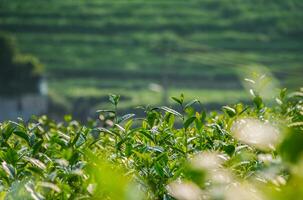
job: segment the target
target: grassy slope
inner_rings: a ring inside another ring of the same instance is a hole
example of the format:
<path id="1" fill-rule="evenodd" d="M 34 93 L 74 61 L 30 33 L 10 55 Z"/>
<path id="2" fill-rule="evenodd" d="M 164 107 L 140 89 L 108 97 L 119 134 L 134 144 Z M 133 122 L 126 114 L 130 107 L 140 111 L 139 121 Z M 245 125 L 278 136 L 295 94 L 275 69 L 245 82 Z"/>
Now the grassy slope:
<path id="1" fill-rule="evenodd" d="M 8 31 L 16 35 L 20 43 L 22 51 L 37 55 L 45 65 L 50 81 L 50 88 L 68 97 L 77 97 L 82 95 L 101 96 L 106 92 L 121 92 L 127 96 L 134 93 L 140 93 L 137 98 L 133 96 L 132 102 L 139 102 L 145 94 L 154 94 L 147 91 L 149 83 L 153 82 L 160 83 L 164 79 L 168 79 L 169 85 L 173 88 L 178 88 L 180 92 L 190 91 L 186 88 L 223 88 L 229 86 L 233 90 L 238 89 L 237 73 L 244 65 L 256 64 L 268 66 L 272 71 L 284 79 L 289 86 L 298 84 L 302 70 L 302 36 L 303 28 L 301 24 L 303 17 L 302 11 L 303 5 L 301 0 L 283 1 L 272 0 L 268 1 L 216 0 L 190 1 L 172 0 L 164 1 L 160 0 L 150 1 L 141 0 L 125 1 L 120 0 L 116 1 L 95 0 L 91 1 L 69 0 L 62 1 L 56 0 L 49 1 L 29 0 L 25 1 L 19 0 L 12 1 L 6 0 L 0 0 L 0 29 Z M 158 103 L 148 99 L 142 103 Z M 75 80 L 80 79 L 81 83 L 69 84 Z M 125 84 L 128 79 L 134 82 Z M 66 79 L 66 74 L 72 78 Z M 195 89 L 188 94 L 195 93 Z M 172 89 L 172 94 L 177 89 Z M 164 42 L 170 43 L 164 46 Z M 168 51 L 168 55 L 162 56 Z"/>

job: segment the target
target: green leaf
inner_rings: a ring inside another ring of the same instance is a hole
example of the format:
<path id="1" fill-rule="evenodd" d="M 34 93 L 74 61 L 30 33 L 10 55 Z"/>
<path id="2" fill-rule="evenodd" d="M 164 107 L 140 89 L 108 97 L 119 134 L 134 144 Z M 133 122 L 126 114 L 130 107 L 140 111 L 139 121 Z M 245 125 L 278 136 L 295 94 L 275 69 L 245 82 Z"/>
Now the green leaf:
<path id="1" fill-rule="evenodd" d="M 8 174 L 9 177 L 13 179 L 15 177 L 16 173 L 16 172 L 15 168 L 11 165 L 7 163 L 4 161 L 2 163 L 2 167 L 4 171 Z"/>
<path id="2" fill-rule="evenodd" d="M 115 113 L 115 111 L 113 110 L 98 110 L 95 112 L 100 113 Z"/>
<path id="3" fill-rule="evenodd" d="M 125 130 L 121 125 L 117 124 L 115 124 L 115 127 L 118 127 L 120 131 L 122 131 L 124 134 Z M 114 130 L 113 132 L 115 132 Z"/>
<path id="4" fill-rule="evenodd" d="M 147 118 L 148 125 L 151 127 L 153 127 L 157 119 L 157 117 L 158 117 L 156 112 L 148 112 L 147 115 L 146 119 Z"/>
<path id="5" fill-rule="evenodd" d="M 150 133 L 150 132 L 143 130 L 141 130 L 140 133 L 141 133 L 147 138 L 152 141 L 154 141 L 154 139 Z"/>
<path id="6" fill-rule="evenodd" d="M 65 122 L 69 122 L 72 121 L 72 116 L 70 115 L 64 115 L 64 120 Z"/>
<path id="7" fill-rule="evenodd" d="M 36 139 L 36 135 L 35 134 L 31 134 L 31 136 L 30 134 L 28 140 L 29 138 L 29 145 L 32 147 L 34 144 Z"/>
<path id="8" fill-rule="evenodd" d="M 72 165 L 74 165 L 78 160 L 80 156 L 79 152 L 78 151 L 74 151 L 72 154 L 72 155 L 69 160 L 69 163 Z"/>
<path id="9" fill-rule="evenodd" d="M 168 117 L 168 118 L 167 122 L 169 127 L 172 128 L 174 125 L 175 119 L 175 115 L 170 114 Z"/>
<path id="10" fill-rule="evenodd" d="M 58 187 L 59 186 L 55 184 L 50 182 L 39 182 L 39 184 L 38 185 L 42 187 L 50 189 L 58 193 L 62 192 L 60 191 L 62 190 Z"/>
<path id="11" fill-rule="evenodd" d="M 235 151 L 235 146 L 233 145 L 227 145 L 223 147 L 223 149 L 226 153 L 227 154 L 230 156 L 232 156 Z"/>
<path id="12" fill-rule="evenodd" d="M 6 152 L 2 151 L 2 153 L 0 150 L 0 159 L 2 159 L 6 161 L 6 162 L 15 166 L 16 165 L 18 161 L 20 156 L 17 151 L 13 148 L 9 148 L 4 151 Z"/>
<path id="13" fill-rule="evenodd" d="M 17 127 L 13 127 L 10 123 L 6 125 L 8 126 L 4 129 L 3 136 L 4 140 L 7 141 L 12 134 L 16 128 Z"/>
<path id="14" fill-rule="evenodd" d="M 201 114 L 201 122 L 205 121 L 206 117 L 206 111 L 202 111 Z"/>
<path id="15" fill-rule="evenodd" d="M 163 166 L 162 166 L 158 163 L 157 162 L 154 164 L 154 168 L 157 173 L 160 177 L 164 177 L 164 175 Z"/>
<path id="16" fill-rule="evenodd" d="M 104 132 L 109 134 L 115 136 L 121 137 L 117 132 L 108 130 L 108 129 L 101 127 L 100 127 L 97 129 L 101 132 Z"/>
<path id="17" fill-rule="evenodd" d="M 155 152 L 163 153 L 164 151 L 164 149 L 160 146 L 148 146 L 147 149 Z"/>
<path id="18" fill-rule="evenodd" d="M 199 138 L 200 137 L 191 137 L 187 139 L 187 142 L 188 144 L 195 140 Z"/>
<path id="19" fill-rule="evenodd" d="M 192 107 L 188 107 L 185 109 L 184 110 L 188 117 L 189 116 L 194 116 L 196 112 L 194 108 Z"/>
<path id="20" fill-rule="evenodd" d="M 230 117 L 232 117 L 236 116 L 236 110 L 235 109 L 228 106 L 223 106 L 222 108 L 225 113 Z"/>
<path id="21" fill-rule="evenodd" d="M 27 169 L 33 172 L 42 177 L 43 175 L 43 171 L 39 168 L 35 166 L 28 166 Z"/>
<path id="22" fill-rule="evenodd" d="M 111 131 L 105 128 L 101 127 L 97 128 L 97 130 L 101 131 L 99 132 L 104 132 L 108 133 L 112 135 L 114 135 Z"/>
<path id="23" fill-rule="evenodd" d="M 287 132 L 285 137 L 283 141 L 279 147 L 279 150 L 283 159 L 292 163 L 296 163 L 299 162 L 303 155 L 303 135 L 302 131 L 299 130 L 301 129 L 294 128 L 290 128 Z"/>
<path id="24" fill-rule="evenodd" d="M 118 118 L 118 119 L 117 123 L 121 123 L 135 116 L 135 114 L 127 114 L 123 116 Z"/>
<path id="25" fill-rule="evenodd" d="M 132 123 L 133 125 L 133 120 L 128 120 L 130 121 L 126 122 L 125 127 L 125 131 L 129 131 L 127 130 L 131 129 Z"/>
<path id="26" fill-rule="evenodd" d="M 287 89 L 285 88 L 281 90 L 280 93 L 280 98 L 282 101 L 285 97 L 287 92 Z"/>
<path id="27" fill-rule="evenodd" d="M 26 190 L 34 200 L 43 200 L 46 198 L 42 196 L 42 195 L 35 191 L 34 186 L 34 185 L 30 183 L 26 183 L 24 187 L 25 187 Z"/>
<path id="28" fill-rule="evenodd" d="M 28 161 L 33 165 L 37 167 L 42 170 L 45 170 L 46 168 L 45 164 L 39 160 L 31 157 L 24 157 L 26 161 L 27 160 Z"/>
<path id="29" fill-rule="evenodd" d="M 183 104 L 184 100 L 184 95 L 185 94 L 181 93 L 180 98 L 180 99 Z"/>
<path id="30" fill-rule="evenodd" d="M 82 131 L 78 131 L 76 134 L 76 135 L 72 141 L 70 145 L 72 146 L 75 145 L 78 140 L 79 136 L 80 138 L 81 132 Z"/>
<path id="31" fill-rule="evenodd" d="M 109 96 L 109 100 L 113 105 L 117 106 L 118 103 L 120 98 L 120 95 L 110 94 Z"/>
<path id="32" fill-rule="evenodd" d="M 185 109 L 191 106 L 196 103 L 200 103 L 200 101 L 196 99 L 195 99 L 191 101 L 185 105 L 184 109 Z"/>
<path id="33" fill-rule="evenodd" d="M 75 145 L 77 148 L 84 144 L 86 142 L 86 138 L 85 135 L 84 135 L 81 133 L 76 142 Z"/>
<path id="34" fill-rule="evenodd" d="M 174 101 L 181 105 L 184 103 L 179 99 L 176 97 L 171 97 Z"/>
<path id="35" fill-rule="evenodd" d="M 195 125 L 198 131 L 199 130 L 200 132 L 201 128 L 202 130 L 203 124 L 200 119 L 196 118 L 195 123 Z"/>
<path id="36" fill-rule="evenodd" d="M 29 137 L 25 132 L 21 131 L 14 131 L 13 133 L 23 139 L 29 144 L 30 144 Z"/>
<path id="37" fill-rule="evenodd" d="M 180 153 L 184 155 L 185 155 L 185 152 L 182 150 L 174 146 L 171 147 L 171 148 Z"/>
<path id="38" fill-rule="evenodd" d="M 262 109 L 264 106 L 262 98 L 258 95 L 254 97 L 253 101 L 258 110 Z"/>
<path id="39" fill-rule="evenodd" d="M 183 125 L 186 130 L 195 120 L 196 118 L 197 117 L 193 116 L 189 118 L 184 122 L 184 125 Z"/>
<path id="40" fill-rule="evenodd" d="M 35 155 L 40 149 L 43 143 L 43 140 L 40 140 L 34 144 L 32 148 L 33 155 Z"/>
<path id="41" fill-rule="evenodd" d="M 175 115 L 182 118 L 183 117 L 182 114 L 181 114 L 178 112 L 172 109 L 165 106 L 161 106 L 163 107 L 158 107 L 158 108 L 167 112 Z"/>
<path id="42" fill-rule="evenodd" d="M 121 146 L 128 140 L 128 138 L 124 138 L 116 144 L 116 149 L 117 149 L 121 150 Z"/>

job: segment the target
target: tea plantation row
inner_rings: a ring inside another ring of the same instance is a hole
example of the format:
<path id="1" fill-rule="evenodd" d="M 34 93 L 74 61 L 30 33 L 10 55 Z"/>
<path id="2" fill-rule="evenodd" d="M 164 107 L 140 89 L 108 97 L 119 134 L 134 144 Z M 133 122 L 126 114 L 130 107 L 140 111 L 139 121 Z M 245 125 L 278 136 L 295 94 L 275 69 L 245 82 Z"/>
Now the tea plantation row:
<path id="1" fill-rule="evenodd" d="M 300 80 L 302 72 L 302 31 L 301 22 L 303 17 L 302 12 L 302 1 L 298 0 L 280 1 L 275 0 L 263 1 L 220 0 L 216 1 L 205 0 L 175 1 L 147 1 L 143 0 L 127 1 L 122 0 L 114 1 L 95 0 L 91 1 L 69 0 L 63 1 L 55 0 L 49 1 L 29 0 L 25 1 L 17 0 L 0 0 L 0 29 L 15 35 L 19 42 L 22 52 L 34 54 L 44 63 L 48 79 L 51 97 L 58 103 L 67 104 L 81 98 L 97 98 L 106 96 L 108 89 L 116 93 L 120 93 L 126 89 L 132 93 L 123 93 L 125 107 L 136 106 L 139 102 L 143 104 L 153 103 L 155 105 L 161 102 L 142 99 L 140 96 L 151 95 L 162 95 L 149 90 L 150 83 L 165 84 L 174 96 L 176 87 L 191 98 L 194 88 L 214 88 L 214 92 L 224 93 L 227 88 L 231 92 L 237 92 L 241 95 L 238 73 L 242 71 L 243 66 L 259 65 L 267 67 L 283 81 L 283 85 L 291 87 L 296 86 Z M 215 102 L 212 98 L 204 100 Z M 125 84 L 126 79 L 130 84 Z M 220 103 L 225 100 L 221 98 Z"/>

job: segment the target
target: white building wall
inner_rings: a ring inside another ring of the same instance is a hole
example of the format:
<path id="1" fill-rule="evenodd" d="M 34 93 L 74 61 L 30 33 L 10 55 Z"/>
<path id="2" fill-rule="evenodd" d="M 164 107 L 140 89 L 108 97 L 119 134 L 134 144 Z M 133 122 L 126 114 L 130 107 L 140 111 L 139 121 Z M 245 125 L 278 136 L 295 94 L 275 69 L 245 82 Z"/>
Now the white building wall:
<path id="1" fill-rule="evenodd" d="M 0 121 L 7 120 L 15 120 L 19 117 L 24 118 L 22 119 L 27 120 L 33 115 L 41 115 L 46 113 L 48 107 L 47 96 L 35 95 L 25 95 L 20 98 L 21 99 L 14 98 L 10 98 L 0 97 Z"/>

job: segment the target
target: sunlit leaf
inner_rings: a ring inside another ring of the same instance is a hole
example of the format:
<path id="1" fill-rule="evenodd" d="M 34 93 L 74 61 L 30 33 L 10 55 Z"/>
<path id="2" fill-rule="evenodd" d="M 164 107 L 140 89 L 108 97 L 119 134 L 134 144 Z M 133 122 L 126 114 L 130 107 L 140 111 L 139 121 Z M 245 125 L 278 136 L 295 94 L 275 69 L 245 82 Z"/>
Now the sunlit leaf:
<path id="1" fill-rule="evenodd" d="M 2 167 L 5 172 L 7 173 L 10 178 L 14 178 L 16 174 L 16 172 L 15 168 L 11 165 L 7 163 L 4 161 L 2 163 Z"/>
<path id="2" fill-rule="evenodd" d="M 165 106 L 160 107 L 158 108 L 167 112 L 175 115 L 182 118 L 183 117 L 182 114 L 181 114 L 175 110 L 167 107 Z"/>

